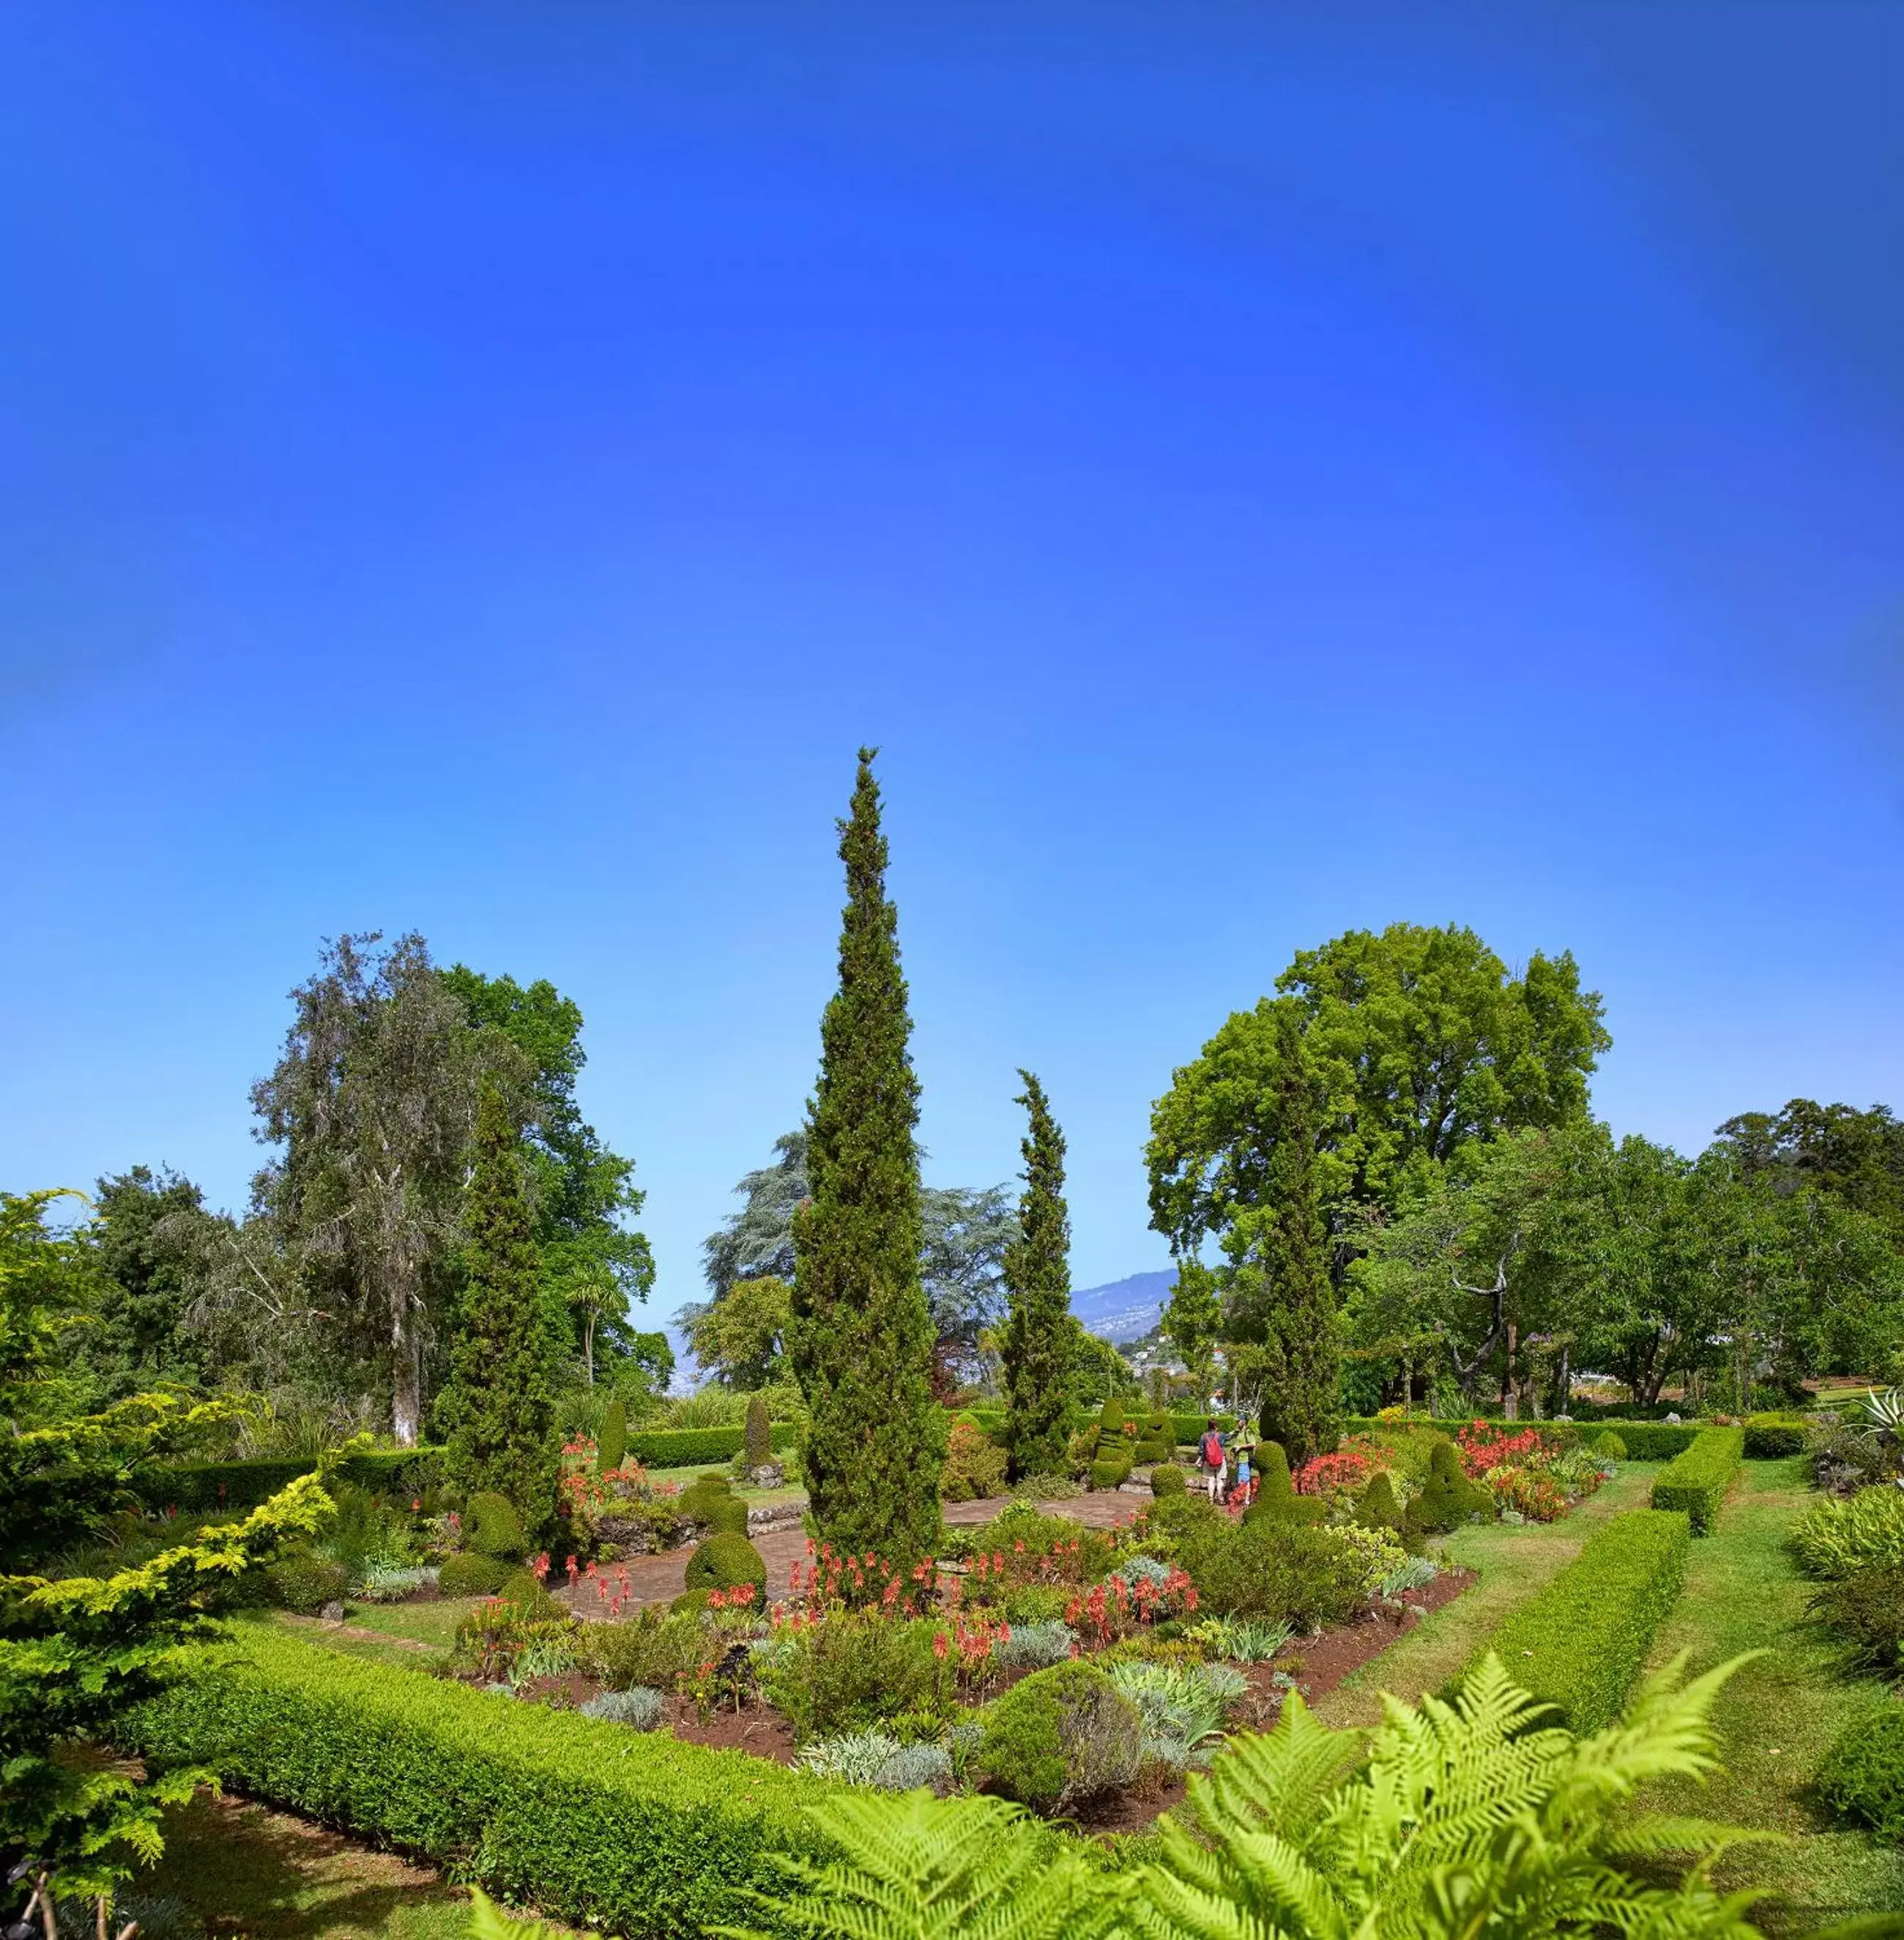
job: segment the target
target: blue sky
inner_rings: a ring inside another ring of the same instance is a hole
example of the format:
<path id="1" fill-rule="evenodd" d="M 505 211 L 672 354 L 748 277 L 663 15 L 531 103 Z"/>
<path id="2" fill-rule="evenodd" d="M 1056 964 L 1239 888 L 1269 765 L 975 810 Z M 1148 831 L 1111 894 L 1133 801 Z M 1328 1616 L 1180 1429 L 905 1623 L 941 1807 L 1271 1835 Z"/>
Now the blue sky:
<path id="1" fill-rule="evenodd" d="M 234 1204 L 257 1158 L 245 1103 L 325 935 L 419 928 L 443 959 L 557 981 L 588 1017 L 585 1106 L 647 1185 L 664 1312 L 697 1294 L 697 1245 L 811 1084 L 841 899 L 832 830 L 862 740 L 880 743 L 933 1179 L 988 1183 L 1015 1169 L 1018 1065 L 1043 1076 L 1069 1136 L 1078 1284 L 1163 1264 L 1146 1222 L 1140 1151 L 1150 1103 L 1231 1009 L 1253 1002 L 1300 945 L 1400 918 L 1472 923 L 1509 959 L 1571 947 L 1615 1036 L 1595 1095 L 1613 1124 L 1696 1147 L 1722 1117 L 1799 1094 L 1904 1104 L 1904 123 L 1893 111 L 1904 8 L 1823 4 L 1475 8 L 275 5 L 126 9 L 24 0 L 0 13 L 0 785 L 11 867 L 0 966 L 0 1182 L 14 1190 L 163 1160 Z"/>

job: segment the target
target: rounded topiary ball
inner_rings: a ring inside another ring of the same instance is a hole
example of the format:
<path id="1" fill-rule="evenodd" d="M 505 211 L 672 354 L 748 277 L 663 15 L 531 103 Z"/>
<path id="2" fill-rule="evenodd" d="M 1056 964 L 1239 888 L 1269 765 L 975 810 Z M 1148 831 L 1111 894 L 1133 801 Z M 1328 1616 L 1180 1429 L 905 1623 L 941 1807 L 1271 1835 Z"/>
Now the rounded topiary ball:
<path id="1" fill-rule="evenodd" d="M 444 1562 L 438 1574 L 438 1590 L 444 1597 L 487 1596 L 498 1593 L 511 1574 L 509 1565 L 500 1560 L 465 1551 L 450 1556 Z"/>
<path id="2" fill-rule="evenodd" d="M 1623 1439 L 1616 1432 L 1610 1430 L 1600 1433 L 1594 1444 L 1594 1452 L 1601 1456 L 1615 1460 L 1625 1460 L 1627 1457 L 1627 1447 Z"/>
<path id="3" fill-rule="evenodd" d="M 1186 1480 L 1184 1471 L 1173 1464 L 1154 1467 L 1150 1478 L 1152 1496 L 1160 1497 L 1171 1495 L 1182 1495 L 1186 1490 Z"/>
<path id="4" fill-rule="evenodd" d="M 688 1562 L 685 1580 L 687 1590 L 729 1591 L 746 1583 L 752 1583 L 757 1598 L 764 1603 L 766 1583 L 766 1567 L 758 1550 L 743 1536 L 728 1532 L 710 1536 L 698 1545 Z"/>
<path id="5" fill-rule="evenodd" d="M 1057 1665 L 1026 1678 L 993 1702 L 985 1713 L 978 1762 L 1002 1793 L 1036 1809 L 1050 1810 L 1115 1789 L 1134 1779 L 1141 1762 L 1143 1731 L 1141 1716 L 1100 1670 L 1081 1659 Z"/>
<path id="6" fill-rule="evenodd" d="M 495 1593 L 502 1601 L 522 1610 L 532 1620 L 544 1621 L 558 1616 L 563 1613 L 532 1571 L 525 1567 L 511 1572 Z"/>

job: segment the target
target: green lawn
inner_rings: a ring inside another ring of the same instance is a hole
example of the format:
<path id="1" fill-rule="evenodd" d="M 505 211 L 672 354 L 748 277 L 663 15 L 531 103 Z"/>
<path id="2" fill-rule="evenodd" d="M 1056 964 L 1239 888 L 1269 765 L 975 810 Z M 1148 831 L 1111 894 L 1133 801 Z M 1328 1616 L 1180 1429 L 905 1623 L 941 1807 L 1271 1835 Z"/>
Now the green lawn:
<path id="1" fill-rule="evenodd" d="M 1738 1673 L 1722 1694 L 1715 1711 L 1726 1771 L 1704 1786 L 1677 1787 L 1655 1802 L 1661 1807 L 1781 1833 L 1786 1843 L 1747 1849 L 1728 1859 L 1718 1876 L 1726 1885 L 1764 1887 L 1775 1895 L 1758 1916 L 1771 1931 L 1801 1933 L 1833 1917 L 1904 1908 L 1904 1851 L 1878 1845 L 1861 1832 L 1834 1826 L 1807 1789 L 1820 1758 L 1846 1721 L 1870 1704 L 1883 1685 L 1846 1669 L 1840 1649 L 1803 1620 L 1809 1589 L 1783 1545 L 1787 1528 L 1817 1498 L 1807 1484 L 1802 1457 L 1787 1461 L 1749 1463 L 1712 1536 L 1693 1543 L 1683 1595 L 1658 1638 L 1656 1664 L 1684 1650 L 1697 1670 L 1754 1649 L 1769 1653 Z"/>
<path id="2" fill-rule="evenodd" d="M 805 1490 L 794 1483 L 776 1490 L 761 1490 L 734 1481 L 730 1472 L 723 1465 L 702 1465 L 697 1466 L 654 1469 L 645 1472 L 651 1483 L 670 1482 L 685 1490 L 701 1475 L 709 1472 L 711 1466 L 720 1473 L 728 1476 L 734 1493 L 752 1506 L 804 1498 Z M 780 1456 L 775 1459 L 789 1461 L 791 1457 Z"/>
<path id="3" fill-rule="evenodd" d="M 392 1637 L 423 1643 L 446 1650 L 453 1646 L 457 1627 L 479 1600 L 474 1597 L 450 1597 L 433 1600 L 394 1604 L 350 1603 L 349 1622 L 353 1626 L 377 1630 Z"/>
<path id="4" fill-rule="evenodd" d="M 1511 1611 L 1531 1597 L 1576 1554 L 1594 1527 L 1613 1516 L 1646 1505 L 1658 1463 L 1622 1463 L 1616 1477 L 1562 1521 L 1552 1524 L 1472 1525 L 1450 1536 L 1441 1554 L 1443 1561 L 1478 1572 L 1478 1581 L 1334 1690 L 1315 1701 L 1314 1709 L 1322 1721 L 1333 1726 L 1373 1725 L 1381 1717 L 1380 1694 L 1386 1690 L 1411 1701 L 1441 1688 L 1457 1675 Z"/>

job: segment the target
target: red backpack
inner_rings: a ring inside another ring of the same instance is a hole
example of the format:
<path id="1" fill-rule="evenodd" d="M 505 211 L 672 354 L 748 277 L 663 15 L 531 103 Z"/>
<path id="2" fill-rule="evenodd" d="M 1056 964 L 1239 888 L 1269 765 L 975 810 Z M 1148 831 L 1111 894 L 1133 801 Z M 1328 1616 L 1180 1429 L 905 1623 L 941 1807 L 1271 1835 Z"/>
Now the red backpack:
<path id="1" fill-rule="evenodd" d="M 1225 1465 L 1225 1452 L 1220 1435 L 1215 1431 L 1208 1431 L 1202 1438 L 1201 1453 L 1205 1465 L 1213 1469 Z"/>

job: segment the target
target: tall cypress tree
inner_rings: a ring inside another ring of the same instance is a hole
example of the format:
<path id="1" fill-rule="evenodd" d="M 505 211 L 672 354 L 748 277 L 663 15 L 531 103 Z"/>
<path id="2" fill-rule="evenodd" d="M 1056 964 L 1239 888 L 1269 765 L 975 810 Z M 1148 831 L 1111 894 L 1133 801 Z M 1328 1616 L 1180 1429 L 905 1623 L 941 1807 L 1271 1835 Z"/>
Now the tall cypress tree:
<path id="1" fill-rule="evenodd" d="M 560 1460 L 550 1339 L 539 1283 L 539 1267 L 517 1136 L 499 1087 L 486 1078 L 481 1089 L 475 1127 L 474 1170 L 466 1189 L 468 1277 L 463 1298 L 461 1327 L 453 1348 L 453 1380 L 439 1406 L 450 1427 L 447 1467 L 452 1483 L 466 1493 L 496 1490 L 517 1505 L 530 1531 L 545 1531 L 554 1518 Z"/>
<path id="2" fill-rule="evenodd" d="M 812 1509 L 820 1535 L 844 1553 L 872 1549 L 902 1563 L 929 1556 L 942 1532 L 938 1495 L 945 1426 L 929 1385 L 935 1335 L 920 1276 L 921 1223 L 916 1145 L 919 1087 L 908 1057 L 909 1017 L 896 939 L 896 911 L 884 892 L 887 857 L 871 750 L 862 749 L 850 819 L 839 825 L 848 893 L 839 948 L 839 987 L 822 1016 L 821 1074 L 807 1122 L 810 1196 L 795 1216 L 795 1278 L 786 1348 L 810 1412 L 801 1453 Z"/>
<path id="3" fill-rule="evenodd" d="M 1063 1194 L 1065 1142 L 1036 1075 L 1021 1069 L 1027 1090 L 1015 1102 L 1027 1108 L 1030 1133 L 1021 1142 L 1027 1186 L 1020 1201 L 1021 1238 L 1005 1251 L 1002 1270 L 1010 1301 L 1003 1347 L 1008 1447 L 1013 1479 L 1060 1472 L 1065 1466 L 1071 1347 L 1068 1210 Z"/>
<path id="4" fill-rule="evenodd" d="M 1266 1124 L 1268 1149 L 1259 1203 L 1235 1234 L 1248 1245 L 1246 1277 L 1256 1283 L 1248 1304 L 1258 1307 L 1265 1350 L 1262 1433 L 1281 1443 L 1295 1464 L 1335 1447 L 1338 1437 L 1339 1339 L 1337 1305 L 1328 1269 L 1326 1227 L 1320 1212 L 1315 1161 L 1316 1088 L 1295 1005 L 1286 999 L 1275 1005 L 1276 1069 Z"/>

